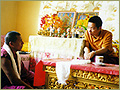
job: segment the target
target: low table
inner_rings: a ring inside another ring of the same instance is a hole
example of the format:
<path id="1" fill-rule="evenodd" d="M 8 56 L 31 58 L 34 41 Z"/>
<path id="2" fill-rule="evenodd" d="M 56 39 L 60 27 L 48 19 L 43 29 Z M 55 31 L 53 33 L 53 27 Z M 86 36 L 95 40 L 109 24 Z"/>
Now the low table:
<path id="1" fill-rule="evenodd" d="M 73 59 L 54 58 L 56 59 L 45 59 L 41 61 L 43 64 L 44 69 L 43 67 L 43 69 L 45 72 L 46 73 L 45 78 L 45 85 L 47 89 L 118 89 L 119 87 L 119 65 L 109 64 L 104 65 L 106 66 L 101 66 L 95 65 L 91 63 L 92 64 L 75 65 L 71 65 L 70 70 L 70 75 L 68 80 L 66 81 L 67 85 L 63 85 L 58 83 L 57 80 L 58 80 L 56 74 L 56 70 L 55 65 L 56 67 L 56 62 L 65 61 L 70 61 Z M 35 70 L 35 74 L 38 74 L 39 72 L 39 70 Z M 38 66 L 41 64 L 39 64 L 35 66 L 37 67 L 41 67 L 42 66 Z M 39 78 L 39 75 L 38 76 Z"/>

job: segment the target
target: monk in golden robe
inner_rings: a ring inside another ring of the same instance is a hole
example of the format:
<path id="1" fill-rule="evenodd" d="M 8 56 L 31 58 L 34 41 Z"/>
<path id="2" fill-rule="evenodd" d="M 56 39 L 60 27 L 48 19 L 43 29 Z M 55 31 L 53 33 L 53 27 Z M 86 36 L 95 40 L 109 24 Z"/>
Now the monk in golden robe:
<path id="1" fill-rule="evenodd" d="M 104 56 L 103 64 L 104 63 L 115 64 L 119 64 L 119 59 L 118 55 L 114 52 L 112 45 L 112 33 L 110 31 L 104 30 L 102 28 L 102 22 L 101 18 L 97 16 L 94 16 L 90 18 L 88 22 L 88 28 L 86 32 L 85 33 L 85 41 L 86 41 L 84 50 L 85 54 L 84 52 L 84 58 L 86 59 L 90 59 L 93 63 L 95 60 L 95 56 L 97 55 Z"/>

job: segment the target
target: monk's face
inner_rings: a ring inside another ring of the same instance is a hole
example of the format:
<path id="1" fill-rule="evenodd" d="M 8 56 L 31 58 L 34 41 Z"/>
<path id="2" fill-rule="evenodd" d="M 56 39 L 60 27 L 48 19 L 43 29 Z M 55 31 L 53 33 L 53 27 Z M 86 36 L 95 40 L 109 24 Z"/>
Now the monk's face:
<path id="1" fill-rule="evenodd" d="M 90 35 L 94 36 L 98 36 L 101 29 L 100 27 L 98 28 L 97 28 L 95 23 L 89 22 L 88 23 L 88 29 L 87 29 Z"/>
<path id="2" fill-rule="evenodd" d="M 13 49 L 16 51 L 20 51 L 21 50 L 24 43 L 22 40 L 21 36 L 16 35 L 17 39 L 16 42 L 13 42 Z"/>

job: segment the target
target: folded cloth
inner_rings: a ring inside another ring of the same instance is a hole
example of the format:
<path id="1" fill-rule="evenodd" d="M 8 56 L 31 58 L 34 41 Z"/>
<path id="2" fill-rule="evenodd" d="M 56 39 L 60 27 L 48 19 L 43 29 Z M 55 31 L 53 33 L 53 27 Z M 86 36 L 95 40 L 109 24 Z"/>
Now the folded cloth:
<path id="1" fill-rule="evenodd" d="M 71 62 L 69 61 L 67 62 L 57 62 L 56 65 L 56 74 L 58 79 L 58 83 L 65 84 L 66 84 L 66 80 L 69 78 L 70 70 Z"/>
<path id="2" fill-rule="evenodd" d="M 34 78 L 34 82 L 33 86 L 40 86 L 45 85 L 45 71 L 43 71 L 43 62 L 42 61 L 38 61 L 40 62 L 36 64 L 38 65 L 35 66 L 35 73 Z"/>
<path id="3" fill-rule="evenodd" d="M 87 64 L 91 62 L 91 60 L 81 60 L 75 59 L 77 60 L 73 60 L 71 61 L 72 65 L 78 65 Z"/>
<path id="4" fill-rule="evenodd" d="M 19 71 L 18 73 L 17 69 L 17 65 L 16 65 L 14 57 L 12 52 L 9 46 L 5 43 L 4 43 L 3 47 L 7 52 L 10 56 L 12 62 L 13 68 L 18 78 L 20 79 L 21 71 L 21 59 L 18 51 L 16 52 L 17 56 L 18 63 Z"/>
<path id="5" fill-rule="evenodd" d="M 70 66 L 73 65 L 77 65 L 86 64 L 92 62 L 89 60 L 71 60 L 73 61 L 63 62 L 57 62 L 56 65 L 56 74 L 58 79 L 58 83 L 65 84 L 66 84 L 66 80 L 69 78 L 70 70 Z"/>

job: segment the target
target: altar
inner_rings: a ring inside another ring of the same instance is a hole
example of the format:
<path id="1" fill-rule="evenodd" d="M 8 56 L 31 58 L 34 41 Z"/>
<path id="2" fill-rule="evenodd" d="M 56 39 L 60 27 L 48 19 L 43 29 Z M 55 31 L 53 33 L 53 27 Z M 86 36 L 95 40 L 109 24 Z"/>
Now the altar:
<path id="1" fill-rule="evenodd" d="M 84 38 L 80 39 L 81 38 L 77 39 L 79 38 L 64 38 L 54 37 L 50 37 L 38 35 L 33 35 L 29 36 L 29 51 L 31 51 L 31 57 L 35 58 L 37 63 L 40 60 L 48 58 L 76 58 L 81 56 L 82 58 L 83 56 L 83 50 L 85 45 L 85 41 Z"/>

